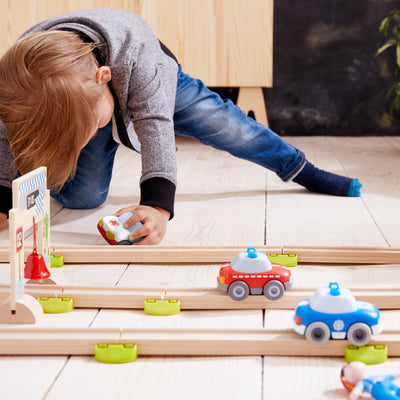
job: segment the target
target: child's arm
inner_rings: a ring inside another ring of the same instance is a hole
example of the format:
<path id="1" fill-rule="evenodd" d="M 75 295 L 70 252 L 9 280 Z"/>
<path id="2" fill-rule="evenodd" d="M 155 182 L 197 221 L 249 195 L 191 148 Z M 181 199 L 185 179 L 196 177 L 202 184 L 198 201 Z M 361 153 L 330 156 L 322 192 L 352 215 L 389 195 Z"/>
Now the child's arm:
<path id="1" fill-rule="evenodd" d="M 136 243 L 142 245 L 154 245 L 159 243 L 165 235 L 167 227 L 167 223 L 170 217 L 170 212 L 159 207 L 155 207 L 140 205 L 134 205 L 118 210 L 114 215 L 119 216 L 127 212 L 132 212 L 134 215 L 126 221 L 125 227 L 128 228 L 138 222 L 142 222 L 143 226 L 130 234 L 128 239 L 133 240 L 138 238 L 144 236 L 142 240 Z"/>
<path id="2" fill-rule="evenodd" d="M 130 117 L 141 146 L 142 173 L 140 181 L 141 195 L 140 205 L 156 206 L 169 211 L 172 218 L 176 184 L 176 154 L 174 124 L 173 120 L 177 82 L 178 65 L 175 60 L 165 54 L 161 48 L 158 40 L 150 30 L 143 28 L 146 33 L 146 40 L 142 43 L 141 50 L 135 62 L 130 79 L 128 98 L 128 108 Z"/>

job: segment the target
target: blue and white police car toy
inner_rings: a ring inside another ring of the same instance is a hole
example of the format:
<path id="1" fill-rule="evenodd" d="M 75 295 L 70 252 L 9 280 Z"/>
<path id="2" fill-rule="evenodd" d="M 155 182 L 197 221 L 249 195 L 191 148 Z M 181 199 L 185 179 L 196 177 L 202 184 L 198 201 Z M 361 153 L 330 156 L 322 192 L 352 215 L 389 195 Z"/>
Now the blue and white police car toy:
<path id="1" fill-rule="evenodd" d="M 335 339 L 348 339 L 350 343 L 356 346 L 365 346 L 370 340 L 372 335 L 379 334 L 382 330 L 380 320 L 380 313 L 378 308 L 371 303 L 356 300 L 354 296 L 349 289 L 340 287 L 338 283 L 330 283 L 328 287 L 319 288 L 310 299 L 302 300 L 297 304 L 294 316 L 294 328 L 297 333 L 304 335 L 309 342 L 317 345 L 326 343 L 330 338 Z"/>

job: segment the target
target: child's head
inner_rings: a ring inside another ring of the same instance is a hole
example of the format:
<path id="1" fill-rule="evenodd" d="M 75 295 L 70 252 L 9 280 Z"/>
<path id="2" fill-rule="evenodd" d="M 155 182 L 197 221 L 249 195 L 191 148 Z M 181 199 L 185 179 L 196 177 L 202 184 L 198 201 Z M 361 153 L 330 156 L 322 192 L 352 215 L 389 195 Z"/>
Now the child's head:
<path id="1" fill-rule="evenodd" d="M 364 379 L 368 376 L 367 369 L 367 365 L 362 362 L 358 361 L 354 361 L 347 364 L 342 368 L 341 373 L 341 379 L 342 383 L 347 390 L 351 391 L 358 382 Z"/>
<path id="2" fill-rule="evenodd" d="M 97 63 L 93 54 L 94 44 L 85 44 L 75 33 L 60 31 L 45 31 L 28 35 L 15 43 L 0 59 L 0 119 L 7 128 L 8 137 L 17 168 L 22 175 L 42 165 L 47 166 L 49 182 L 52 188 L 59 188 L 75 173 L 77 160 L 80 152 L 99 127 L 99 113 L 102 107 L 101 100 L 107 85 L 99 84 Z"/>

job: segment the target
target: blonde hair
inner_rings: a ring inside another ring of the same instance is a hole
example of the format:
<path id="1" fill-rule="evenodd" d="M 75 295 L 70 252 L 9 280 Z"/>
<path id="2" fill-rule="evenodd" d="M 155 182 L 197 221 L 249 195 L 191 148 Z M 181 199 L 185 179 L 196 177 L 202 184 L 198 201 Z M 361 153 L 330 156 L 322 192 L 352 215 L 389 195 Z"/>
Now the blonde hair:
<path id="1" fill-rule="evenodd" d="M 43 165 L 47 166 L 49 186 L 53 189 L 59 189 L 74 176 L 79 155 L 81 150 L 97 128 L 97 124 L 95 112 L 101 98 L 102 88 L 96 81 L 97 62 L 93 54 L 94 44 L 84 43 L 75 33 L 63 31 L 45 31 L 31 34 L 17 41 L 0 59 L 0 119 L 6 127 L 11 148 L 18 171 L 23 174 Z"/>

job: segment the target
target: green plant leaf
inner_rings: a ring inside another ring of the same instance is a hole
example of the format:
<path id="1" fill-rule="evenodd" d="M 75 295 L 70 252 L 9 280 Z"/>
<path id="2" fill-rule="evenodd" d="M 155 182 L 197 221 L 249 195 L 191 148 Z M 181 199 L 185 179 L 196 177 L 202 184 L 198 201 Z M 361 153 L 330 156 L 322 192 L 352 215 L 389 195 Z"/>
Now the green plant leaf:
<path id="1" fill-rule="evenodd" d="M 399 41 L 400 39 L 400 25 L 398 24 L 394 26 L 393 31 L 393 39 L 396 39 L 394 40 Z"/>
<path id="2" fill-rule="evenodd" d="M 392 46 L 398 45 L 398 42 L 394 39 L 389 39 L 377 50 L 376 55 L 377 56 L 387 49 L 388 48 Z"/>
<path id="3" fill-rule="evenodd" d="M 395 56 L 396 68 L 394 74 L 396 80 L 398 80 L 398 74 L 400 70 L 400 10 L 392 10 L 387 17 L 382 20 L 379 26 L 379 32 L 387 37 L 390 29 L 392 33 L 391 37 L 377 50 L 375 56 L 377 56 L 392 46 L 396 46 Z M 390 86 L 384 100 L 386 102 L 390 101 L 389 112 L 393 118 L 393 111 L 400 111 L 400 83 L 399 81 Z M 396 117 L 397 119 L 398 113 Z"/>
<path id="4" fill-rule="evenodd" d="M 398 84 L 397 82 L 396 84 L 395 84 L 391 86 L 390 87 L 387 92 L 386 96 L 385 96 L 384 100 L 386 103 L 389 99 L 394 89 Z"/>
<path id="5" fill-rule="evenodd" d="M 379 32 L 380 32 L 386 36 L 387 36 L 387 33 L 390 22 L 392 19 L 392 17 L 386 17 L 381 23 L 379 27 Z"/>
<path id="6" fill-rule="evenodd" d="M 400 44 L 398 44 L 396 48 L 396 62 L 398 67 L 400 67 Z"/>
<path id="7" fill-rule="evenodd" d="M 400 10 L 395 10 L 391 12 L 392 16 L 395 21 L 400 22 Z"/>
<path id="8" fill-rule="evenodd" d="M 390 111 L 390 115 L 393 115 L 393 112 L 394 110 L 399 111 L 400 109 L 400 98 L 399 96 L 395 96 L 391 104 Z"/>

